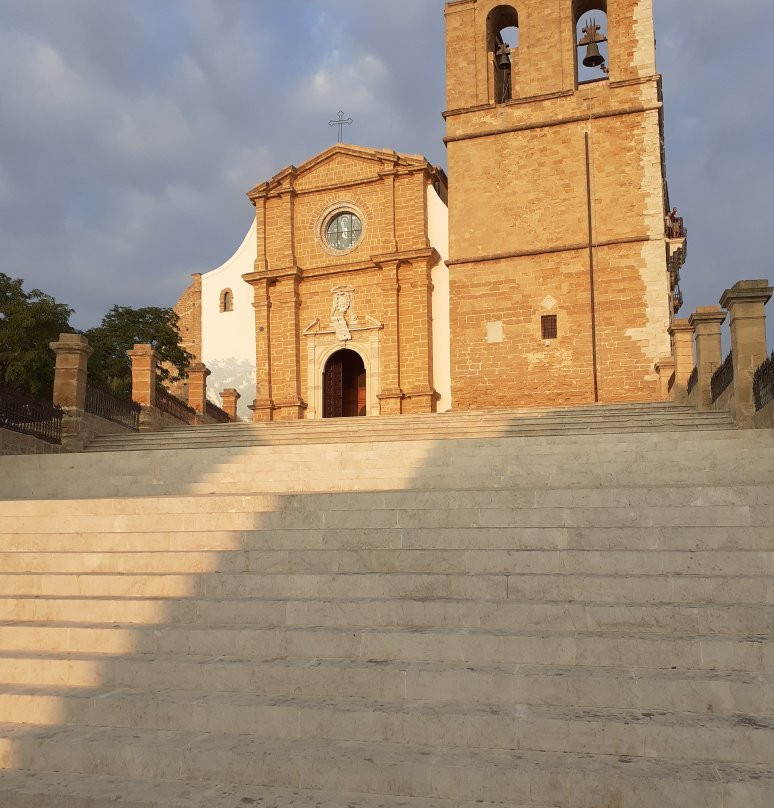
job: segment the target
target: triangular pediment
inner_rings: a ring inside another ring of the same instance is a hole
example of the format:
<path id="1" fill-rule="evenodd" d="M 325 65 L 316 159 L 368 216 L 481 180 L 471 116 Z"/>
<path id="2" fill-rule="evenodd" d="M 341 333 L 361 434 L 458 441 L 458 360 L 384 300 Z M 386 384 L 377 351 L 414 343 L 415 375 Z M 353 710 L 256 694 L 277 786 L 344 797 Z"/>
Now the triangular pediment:
<path id="1" fill-rule="evenodd" d="M 402 154 L 387 149 L 373 149 L 343 144 L 338 144 L 320 153 L 298 166 L 288 166 L 268 181 L 257 186 L 248 193 L 248 197 L 252 199 L 290 189 L 306 190 L 318 187 L 322 188 L 374 178 L 384 171 L 406 169 L 423 169 L 432 167 L 423 156 Z"/>

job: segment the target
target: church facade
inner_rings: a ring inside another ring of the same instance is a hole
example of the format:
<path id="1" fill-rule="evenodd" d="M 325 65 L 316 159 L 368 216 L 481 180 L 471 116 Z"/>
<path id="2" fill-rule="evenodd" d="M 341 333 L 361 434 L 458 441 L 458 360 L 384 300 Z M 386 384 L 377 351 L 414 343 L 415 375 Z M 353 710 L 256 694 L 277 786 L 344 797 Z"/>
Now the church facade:
<path id="1" fill-rule="evenodd" d="M 257 211 L 253 225 L 237 253 L 223 266 L 195 279 L 178 304 L 183 336 L 190 351 L 211 370 L 210 389 L 237 388 L 242 396 L 242 416 L 264 420 L 429 413 L 448 410 L 649 401 L 660 397 L 656 365 L 671 353 L 669 327 L 676 308 L 676 286 L 685 252 L 684 233 L 677 246 L 663 224 L 669 204 L 665 173 L 661 80 L 656 71 L 652 0 L 568 0 L 547 7 L 543 0 L 520 0 L 516 5 L 488 0 L 456 0 L 447 4 L 447 138 L 449 177 L 421 157 L 339 144 L 257 186 L 247 195 Z"/>

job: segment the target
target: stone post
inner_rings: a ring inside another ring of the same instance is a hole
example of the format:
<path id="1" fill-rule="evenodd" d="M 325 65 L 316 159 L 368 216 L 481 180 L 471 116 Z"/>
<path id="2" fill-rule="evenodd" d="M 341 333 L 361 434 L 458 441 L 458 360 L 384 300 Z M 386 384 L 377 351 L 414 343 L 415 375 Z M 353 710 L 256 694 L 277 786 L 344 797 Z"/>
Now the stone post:
<path id="1" fill-rule="evenodd" d="M 155 407 L 156 401 L 157 369 L 158 358 L 151 344 L 136 344 L 133 349 L 127 353 L 132 362 L 132 399 L 137 403 L 145 407 Z"/>
<path id="2" fill-rule="evenodd" d="M 669 357 L 663 359 L 656 363 L 655 368 L 659 378 L 658 384 L 659 398 L 663 401 L 667 401 L 673 398 L 675 392 L 674 385 L 671 391 L 668 385 L 675 371 L 676 364 L 673 357 Z"/>
<path id="3" fill-rule="evenodd" d="M 85 406 L 88 372 L 87 367 L 89 358 L 93 351 L 85 337 L 78 334 L 61 333 L 57 342 L 51 342 L 50 347 L 56 356 L 56 360 L 53 397 L 53 403 L 67 410 L 75 410 L 82 412 Z"/>
<path id="4" fill-rule="evenodd" d="M 211 371 L 202 363 L 194 363 L 188 367 L 186 372 L 188 379 L 188 402 L 189 406 L 201 414 L 206 414 L 207 390 L 207 378 L 211 375 Z"/>
<path id="5" fill-rule="evenodd" d="M 237 410 L 238 402 L 241 397 L 240 393 L 236 389 L 230 388 L 224 390 L 220 393 L 222 404 L 222 409 L 228 414 L 232 421 L 236 422 L 238 418 Z"/>
<path id="6" fill-rule="evenodd" d="M 690 316 L 689 321 L 695 335 L 696 351 L 696 365 L 698 369 L 698 403 L 700 409 L 710 409 L 712 404 L 711 382 L 714 372 L 719 368 L 723 361 L 722 352 L 721 327 L 726 318 L 726 313 L 717 305 L 707 307 L 698 307 L 694 313 Z"/>
<path id="7" fill-rule="evenodd" d="M 774 291 L 767 280 L 748 280 L 739 282 L 724 292 L 720 302 L 730 315 L 731 342 L 733 351 L 735 416 L 739 426 L 749 426 L 755 412 L 753 385 L 754 374 L 768 356 L 766 338 L 765 305 L 771 298 Z"/>
<path id="8" fill-rule="evenodd" d="M 672 392 L 675 401 L 684 401 L 687 396 L 687 385 L 695 363 L 694 356 L 694 338 L 693 329 L 688 319 L 674 319 L 669 331 L 672 341 L 672 351 L 675 363 L 675 384 Z"/>

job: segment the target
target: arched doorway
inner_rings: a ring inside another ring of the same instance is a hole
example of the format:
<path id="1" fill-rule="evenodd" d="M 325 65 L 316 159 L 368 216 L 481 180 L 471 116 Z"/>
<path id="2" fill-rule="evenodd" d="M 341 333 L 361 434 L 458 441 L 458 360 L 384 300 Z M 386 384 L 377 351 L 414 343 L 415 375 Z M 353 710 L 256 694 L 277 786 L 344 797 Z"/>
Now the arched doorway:
<path id="1" fill-rule="evenodd" d="M 366 383 L 366 369 L 362 358 L 355 351 L 344 349 L 333 354 L 325 365 L 323 381 L 323 418 L 366 416 L 367 412 Z"/>

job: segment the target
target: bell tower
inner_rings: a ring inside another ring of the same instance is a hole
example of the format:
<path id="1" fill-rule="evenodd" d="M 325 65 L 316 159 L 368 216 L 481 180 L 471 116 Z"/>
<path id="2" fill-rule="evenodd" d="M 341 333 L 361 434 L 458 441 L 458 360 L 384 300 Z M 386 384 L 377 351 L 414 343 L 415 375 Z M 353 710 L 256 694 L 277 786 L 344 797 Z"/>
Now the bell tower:
<path id="1" fill-rule="evenodd" d="M 669 354 L 674 280 L 665 225 L 668 202 L 665 176 L 661 82 L 656 70 L 652 0 L 457 0 L 446 4 L 447 46 L 447 138 L 450 185 L 450 276 L 452 395 L 455 409 L 645 401 L 658 399 L 655 364 Z"/>

